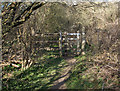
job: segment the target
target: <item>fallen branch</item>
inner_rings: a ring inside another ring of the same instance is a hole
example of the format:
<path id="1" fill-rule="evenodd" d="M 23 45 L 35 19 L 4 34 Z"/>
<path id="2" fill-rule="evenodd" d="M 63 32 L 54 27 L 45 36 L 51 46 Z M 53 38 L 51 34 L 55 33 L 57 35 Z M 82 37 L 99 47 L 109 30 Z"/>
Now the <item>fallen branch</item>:
<path id="1" fill-rule="evenodd" d="M 11 64 L 9 63 L 5 64 L 0 64 L 0 67 L 7 66 Z"/>
<path id="2" fill-rule="evenodd" d="M 21 64 L 23 63 L 21 61 L 11 60 L 11 62 Z"/>
<path id="3" fill-rule="evenodd" d="M 10 64 L 14 67 L 18 68 L 21 67 L 15 64 Z"/>
<path id="4" fill-rule="evenodd" d="M 21 67 L 17 65 L 12 63 L 8 63 L 4 64 L 0 64 L 0 67 L 2 67 L 10 65 L 17 68 Z"/>
<path id="5" fill-rule="evenodd" d="M 107 67 L 108 67 L 112 69 L 113 70 L 118 71 L 118 69 L 116 69 L 109 65 L 104 66 Z"/>

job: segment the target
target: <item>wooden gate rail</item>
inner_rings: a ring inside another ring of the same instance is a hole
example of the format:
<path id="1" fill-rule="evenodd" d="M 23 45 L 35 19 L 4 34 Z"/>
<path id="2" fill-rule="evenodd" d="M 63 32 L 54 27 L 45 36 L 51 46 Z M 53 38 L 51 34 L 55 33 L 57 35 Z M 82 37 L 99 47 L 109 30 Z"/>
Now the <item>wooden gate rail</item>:
<path id="1" fill-rule="evenodd" d="M 80 53 L 80 35 L 81 35 L 79 31 L 76 32 L 78 33 L 63 33 L 60 31 L 59 45 L 60 55 L 61 56 L 63 55 L 62 51 L 63 53 L 63 48 L 62 47 L 63 43 L 65 43 L 63 44 L 67 46 L 67 48 L 65 48 L 66 54 L 69 49 L 70 51 L 70 48 L 68 46 L 71 46 L 68 44 L 70 40 L 70 43 L 72 41 L 76 41 L 77 43 L 77 47 L 76 51 L 77 49 L 76 54 L 79 55 Z M 71 36 L 75 36 L 77 38 L 72 38 L 74 37 L 70 38 L 69 38 Z M 63 39 L 63 37 L 64 37 L 64 38 Z M 69 37 L 68 37 L 68 36 L 69 36 Z M 63 41 L 64 41 L 64 42 L 63 42 Z"/>
<path id="2" fill-rule="evenodd" d="M 78 33 L 68 33 L 59 31 L 61 32 L 57 33 L 49 33 L 41 34 L 43 33 L 37 34 L 36 33 L 34 37 L 36 37 L 34 38 L 38 40 L 34 42 L 37 43 L 43 43 L 41 44 L 46 43 L 51 43 L 49 44 L 53 43 L 51 44 L 58 43 L 58 47 L 56 48 L 57 47 L 52 47 L 52 51 L 53 49 L 57 50 L 56 49 L 59 51 L 59 55 L 62 56 L 63 55 L 63 51 L 65 51 L 65 54 L 68 54 L 68 51 L 75 51 L 75 52 L 78 56 L 80 53 L 80 37 L 81 35 L 79 31 L 76 32 Z M 58 37 L 53 40 L 49 39 L 48 37 L 53 38 L 51 37 L 55 37 L 56 36 Z M 76 43 L 77 48 L 76 49 L 71 47 L 73 46 L 71 44 L 75 45 Z M 56 39 L 59 38 L 59 40 Z M 51 50 L 51 47 L 50 48 Z"/>

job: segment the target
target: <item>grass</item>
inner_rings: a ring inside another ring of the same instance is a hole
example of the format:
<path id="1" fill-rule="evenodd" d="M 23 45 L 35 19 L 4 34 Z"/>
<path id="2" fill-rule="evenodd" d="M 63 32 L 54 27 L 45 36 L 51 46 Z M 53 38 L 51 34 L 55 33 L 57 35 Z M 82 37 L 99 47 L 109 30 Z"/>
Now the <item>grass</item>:
<path id="1" fill-rule="evenodd" d="M 37 63 L 35 64 L 31 67 L 24 71 L 16 70 L 18 69 L 11 68 L 11 71 L 14 71 L 13 76 L 8 79 L 7 78 L 3 79 L 3 91 L 10 90 L 30 90 L 34 91 L 42 89 L 48 89 L 52 87 L 53 86 L 53 82 L 57 80 L 60 76 L 61 75 L 59 72 L 59 71 L 64 69 L 64 68 L 67 64 L 64 60 L 64 59 L 58 56 L 53 55 L 59 51 L 54 52 L 52 51 L 47 51 L 46 53 L 41 56 L 43 57 L 39 57 Z M 74 68 L 72 68 L 70 76 L 68 80 L 66 81 L 67 89 L 102 89 L 103 83 L 103 78 L 101 77 L 97 77 L 96 75 L 98 72 L 101 66 L 95 65 L 95 71 L 93 65 L 94 62 L 91 60 L 88 59 L 92 56 L 91 54 L 87 52 L 86 55 L 82 56 L 76 56 L 77 62 L 74 66 Z M 10 66 L 3 69 L 10 71 Z M 110 79 L 108 83 L 110 83 L 113 81 L 111 80 Z"/>
<path id="2" fill-rule="evenodd" d="M 90 74 L 92 73 L 90 71 L 89 74 L 85 74 L 89 72 L 86 71 L 90 68 L 89 67 L 87 64 L 88 60 L 87 59 L 87 55 L 84 56 L 80 56 L 76 57 L 77 61 L 77 63 L 74 67 L 74 69 L 73 69 L 71 74 L 70 77 L 66 83 L 67 84 L 67 88 L 70 89 L 101 89 L 102 87 L 102 83 L 103 85 L 102 79 L 96 80 L 98 79 L 96 79 L 94 74 Z"/>
<path id="3" fill-rule="evenodd" d="M 64 60 L 65 59 L 63 59 L 59 57 L 55 58 L 56 57 L 52 57 L 49 55 L 44 55 L 44 56 L 40 61 L 40 62 L 36 64 L 24 71 L 18 71 L 14 72 L 13 77 L 12 77 L 9 79 L 3 79 L 3 91 L 10 90 L 32 90 L 47 89 L 51 87 L 53 82 L 60 76 L 59 72 L 62 67 L 66 64 Z"/>

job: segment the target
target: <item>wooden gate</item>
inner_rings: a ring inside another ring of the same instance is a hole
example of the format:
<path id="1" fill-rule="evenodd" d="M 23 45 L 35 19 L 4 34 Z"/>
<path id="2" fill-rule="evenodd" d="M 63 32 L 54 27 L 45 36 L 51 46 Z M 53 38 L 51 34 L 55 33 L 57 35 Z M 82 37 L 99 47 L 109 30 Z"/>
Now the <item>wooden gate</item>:
<path id="1" fill-rule="evenodd" d="M 60 53 L 61 57 L 63 54 L 63 56 L 74 55 L 79 55 L 81 50 L 80 49 L 80 43 L 81 39 L 80 35 L 81 35 L 79 31 L 76 32 L 78 33 L 69 33 L 65 32 L 63 33 L 60 31 L 59 45 Z"/>
<path id="2" fill-rule="evenodd" d="M 35 34 L 34 39 L 33 37 L 34 41 L 33 39 L 34 43 L 33 44 L 34 51 L 38 51 L 38 56 L 39 58 L 40 54 L 43 54 L 42 51 L 44 52 L 46 49 L 46 52 L 49 52 L 55 55 L 63 56 L 72 55 L 79 55 L 81 50 L 80 49 L 81 37 L 80 37 L 81 35 L 78 30 L 76 33 L 72 33 L 62 32 L 60 30 L 60 33 L 48 33 L 42 34 L 44 33 L 40 34 Z M 37 54 L 36 55 L 37 57 Z"/>

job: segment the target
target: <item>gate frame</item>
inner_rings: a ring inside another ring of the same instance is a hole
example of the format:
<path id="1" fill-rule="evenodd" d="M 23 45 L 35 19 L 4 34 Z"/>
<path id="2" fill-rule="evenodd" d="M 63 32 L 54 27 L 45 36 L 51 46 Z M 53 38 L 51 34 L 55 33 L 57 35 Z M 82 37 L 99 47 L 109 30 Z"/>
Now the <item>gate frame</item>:
<path id="1" fill-rule="evenodd" d="M 80 36 L 81 34 L 79 30 L 78 29 L 77 33 L 66 33 L 66 32 L 62 34 L 61 30 L 59 33 L 60 37 L 59 38 L 59 44 L 60 56 L 63 56 L 63 51 L 62 53 L 63 47 L 62 49 L 63 41 L 66 40 L 67 41 L 67 45 L 68 45 L 68 41 L 72 40 L 76 40 L 77 44 L 77 49 L 76 54 L 79 55 L 81 51 L 80 46 Z M 73 35 L 77 36 L 75 37 L 77 38 L 70 38 L 66 37 L 67 36 L 70 35 L 68 36 Z M 62 35 L 63 36 L 65 36 L 65 39 L 64 37 L 63 39 Z"/>

